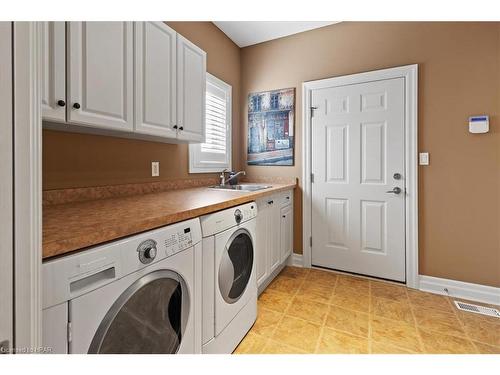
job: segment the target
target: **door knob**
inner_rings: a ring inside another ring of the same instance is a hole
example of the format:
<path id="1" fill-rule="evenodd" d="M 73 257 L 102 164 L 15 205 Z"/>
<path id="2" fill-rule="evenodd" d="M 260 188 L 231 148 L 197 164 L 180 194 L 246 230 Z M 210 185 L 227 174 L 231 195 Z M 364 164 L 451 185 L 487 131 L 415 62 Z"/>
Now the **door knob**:
<path id="1" fill-rule="evenodd" d="M 387 193 L 392 193 L 397 195 L 401 193 L 402 189 L 398 187 L 394 187 L 393 189 L 386 192 Z"/>
<path id="2" fill-rule="evenodd" d="M 79 103 L 74 103 L 73 106 L 74 109 L 80 109 L 80 107 L 81 107 Z"/>
<path id="3" fill-rule="evenodd" d="M 64 100 L 58 100 L 57 104 L 62 107 L 64 107 L 66 104 Z"/>

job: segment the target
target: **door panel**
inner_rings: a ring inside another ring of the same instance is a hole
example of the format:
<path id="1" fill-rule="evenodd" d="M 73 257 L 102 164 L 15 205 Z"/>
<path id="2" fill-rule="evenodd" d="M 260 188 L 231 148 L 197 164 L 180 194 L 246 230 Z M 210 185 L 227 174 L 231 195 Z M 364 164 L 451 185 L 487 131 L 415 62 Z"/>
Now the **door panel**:
<path id="1" fill-rule="evenodd" d="M 12 93 L 12 22 L 0 22 L 0 59 L 0 124 L 0 157 L 1 161 L 0 166 L 0 265 L 0 352 L 11 347 L 13 336 L 13 238 L 13 219 L 12 215 L 13 209 L 13 192 L 12 188 L 13 178 L 13 160 L 12 137 L 13 120 L 12 107 L 13 102 Z"/>
<path id="2" fill-rule="evenodd" d="M 256 201 L 258 214 L 256 220 L 256 233 L 257 235 L 255 248 L 256 262 L 256 271 L 257 283 L 259 288 L 269 275 L 268 256 L 268 235 L 269 237 L 268 228 L 268 216 L 269 210 L 267 202 L 267 199 L 261 199 Z"/>
<path id="3" fill-rule="evenodd" d="M 68 58 L 69 78 L 68 87 L 69 101 L 67 106 L 68 122 L 100 128 L 128 131 L 133 130 L 133 22 L 69 22 L 69 29 Z M 76 103 L 81 108 L 74 108 Z"/>
<path id="4" fill-rule="evenodd" d="M 176 138 L 176 131 L 172 128 L 176 121 L 176 32 L 162 22 L 135 22 L 135 91 L 136 95 L 135 102 L 135 131 L 144 134 L 163 136 L 172 138 Z"/>
<path id="5" fill-rule="evenodd" d="M 281 226 L 280 230 L 281 240 L 281 264 L 292 254 L 293 250 L 293 214 L 292 205 L 285 207 L 281 209 Z"/>
<path id="6" fill-rule="evenodd" d="M 42 116 L 44 120 L 48 120 L 64 122 L 66 118 L 66 109 L 65 107 L 66 97 L 66 33 L 65 22 L 41 22 L 42 44 L 43 48 L 42 53 L 41 67 L 42 75 L 41 85 L 42 107 Z"/>
<path id="7" fill-rule="evenodd" d="M 312 264 L 325 267 L 400 281 L 405 281 L 405 241 L 404 130 L 404 78 L 386 80 L 314 90 L 312 94 L 312 105 L 317 108 L 312 119 L 312 169 L 314 176 L 312 187 L 312 233 L 313 237 Z M 389 193 L 395 186 L 402 189 L 400 194 Z M 393 173 L 401 173 L 403 180 L 394 180 Z"/>
<path id="8" fill-rule="evenodd" d="M 178 34 L 177 39 L 177 124 L 179 128 L 178 139 L 199 142 L 203 142 L 204 138 L 205 120 L 206 75 L 206 53 L 198 47 L 180 35 Z"/>
<path id="9" fill-rule="evenodd" d="M 279 267 L 281 262 L 281 239 L 279 234 L 281 218 L 280 215 L 279 196 L 273 195 L 267 202 L 269 207 L 268 222 L 268 241 L 270 272 L 271 273 Z"/>

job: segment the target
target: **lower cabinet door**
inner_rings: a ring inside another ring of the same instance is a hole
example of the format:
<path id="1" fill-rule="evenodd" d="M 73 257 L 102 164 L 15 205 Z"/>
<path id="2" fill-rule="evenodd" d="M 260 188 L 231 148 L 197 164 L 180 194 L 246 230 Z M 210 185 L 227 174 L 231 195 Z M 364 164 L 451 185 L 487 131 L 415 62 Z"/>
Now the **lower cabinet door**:
<path id="1" fill-rule="evenodd" d="M 268 231 L 267 226 L 269 209 L 268 208 L 268 199 L 261 199 L 256 201 L 258 214 L 256 221 L 256 244 L 255 248 L 256 262 L 256 277 L 258 286 L 262 285 L 266 280 L 269 275 L 268 256 Z"/>
<path id="2" fill-rule="evenodd" d="M 272 196 L 268 201 L 268 207 L 269 211 L 268 220 L 268 244 L 270 260 L 269 262 L 270 266 L 270 273 L 274 272 L 281 264 L 281 249 L 280 245 L 281 239 L 279 234 L 280 232 L 280 209 L 277 196 Z"/>
<path id="3" fill-rule="evenodd" d="M 280 224 L 281 226 L 280 231 L 281 253 L 281 260 L 282 264 L 292 253 L 293 249 L 293 210 L 291 204 L 281 209 L 281 217 Z"/>

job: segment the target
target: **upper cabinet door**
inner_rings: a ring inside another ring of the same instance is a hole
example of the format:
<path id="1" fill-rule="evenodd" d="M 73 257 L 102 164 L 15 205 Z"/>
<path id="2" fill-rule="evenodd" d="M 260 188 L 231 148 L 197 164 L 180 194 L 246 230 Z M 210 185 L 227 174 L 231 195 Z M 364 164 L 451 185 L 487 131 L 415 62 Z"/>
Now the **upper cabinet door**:
<path id="1" fill-rule="evenodd" d="M 135 29 L 135 131 L 138 133 L 175 138 L 177 133 L 173 128 L 176 121 L 176 32 L 162 22 L 135 22 Z"/>
<path id="2" fill-rule="evenodd" d="M 65 26 L 65 22 L 42 22 L 42 57 L 41 61 L 42 77 L 41 85 L 42 107 L 42 119 L 60 122 L 65 122 L 66 107 L 66 58 L 65 53 L 66 47 Z"/>
<path id="3" fill-rule="evenodd" d="M 177 113 L 178 139 L 195 142 L 204 142 L 205 117 L 206 76 L 206 53 L 188 40 L 178 34 L 177 39 Z"/>
<path id="4" fill-rule="evenodd" d="M 70 22 L 68 28 L 68 66 L 69 72 L 67 113 L 69 122 L 99 128 L 128 131 L 133 131 L 133 22 Z"/>

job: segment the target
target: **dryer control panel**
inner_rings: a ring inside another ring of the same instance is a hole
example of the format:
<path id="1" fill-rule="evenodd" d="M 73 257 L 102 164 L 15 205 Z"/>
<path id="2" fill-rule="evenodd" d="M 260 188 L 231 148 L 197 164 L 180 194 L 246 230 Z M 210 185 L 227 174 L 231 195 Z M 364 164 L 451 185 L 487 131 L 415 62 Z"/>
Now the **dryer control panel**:
<path id="1" fill-rule="evenodd" d="M 205 237 L 219 233 L 225 230 L 239 225 L 249 220 L 254 219 L 257 215 L 257 206 L 255 202 L 251 202 L 246 204 L 234 207 L 210 214 L 201 217 L 200 219 L 203 237 Z"/>

